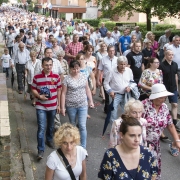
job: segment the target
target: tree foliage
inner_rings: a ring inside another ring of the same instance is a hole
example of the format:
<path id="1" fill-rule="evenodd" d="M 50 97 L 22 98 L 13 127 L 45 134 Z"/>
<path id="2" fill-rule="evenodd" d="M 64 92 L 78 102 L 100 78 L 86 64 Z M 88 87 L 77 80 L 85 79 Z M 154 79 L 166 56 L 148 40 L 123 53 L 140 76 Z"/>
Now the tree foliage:
<path id="1" fill-rule="evenodd" d="M 124 16 L 127 12 L 128 18 L 132 17 L 134 12 L 145 13 L 147 17 L 147 30 L 151 30 L 151 22 L 150 20 L 152 16 L 158 16 L 160 20 L 162 20 L 166 17 L 169 17 L 176 16 L 180 17 L 180 0 L 167 0 L 169 1 L 163 0 L 97 0 L 97 3 L 99 7 L 100 5 L 102 12 L 102 17 L 108 17 L 106 16 L 112 17 L 115 15 Z M 89 1 L 91 0 L 86 0 Z"/>
<path id="2" fill-rule="evenodd" d="M 8 3 L 10 1 L 8 0 L 0 0 L 0 5 L 3 3 Z"/>

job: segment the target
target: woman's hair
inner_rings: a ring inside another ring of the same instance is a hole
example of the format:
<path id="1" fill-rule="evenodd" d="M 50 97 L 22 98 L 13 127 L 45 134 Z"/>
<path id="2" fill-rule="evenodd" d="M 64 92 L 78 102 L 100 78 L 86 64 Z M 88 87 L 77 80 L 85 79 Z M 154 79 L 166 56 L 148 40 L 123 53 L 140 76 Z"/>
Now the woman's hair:
<path id="1" fill-rule="evenodd" d="M 65 56 L 65 52 L 66 51 L 62 50 L 57 52 L 57 56 L 61 56 L 64 57 Z"/>
<path id="2" fill-rule="evenodd" d="M 149 35 L 154 34 L 150 31 L 148 31 L 145 36 L 145 38 L 148 38 Z"/>
<path id="3" fill-rule="evenodd" d="M 49 31 L 48 27 L 47 29 L 46 27 L 45 32 Z"/>
<path id="4" fill-rule="evenodd" d="M 69 68 L 74 68 L 77 64 L 80 68 L 80 63 L 76 60 L 72 60 L 70 63 Z"/>
<path id="5" fill-rule="evenodd" d="M 42 40 L 42 36 L 40 35 L 38 35 L 37 38 L 37 40 Z"/>
<path id="6" fill-rule="evenodd" d="M 86 45 L 86 47 L 84 49 L 85 52 L 89 51 L 91 48 L 93 52 L 94 51 L 94 47 L 93 46 L 89 44 L 90 45 Z"/>
<path id="7" fill-rule="evenodd" d="M 32 33 L 30 32 L 28 32 L 28 35 L 32 35 Z"/>
<path id="8" fill-rule="evenodd" d="M 37 52 L 35 51 L 31 51 L 30 53 L 30 57 L 32 55 L 36 56 Z"/>
<path id="9" fill-rule="evenodd" d="M 57 39 L 54 38 L 51 42 L 54 43 L 58 42 Z"/>
<path id="10" fill-rule="evenodd" d="M 125 114 L 129 115 L 129 112 L 132 111 L 133 108 L 138 108 L 142 110 L 143 113 L 144 111 L 144 107 L 141 101 L 140 100 L 136 100 L 133 98 L 132 98 L 126 103 L 124 108 Z"/>
<path id="11" fill-rule="evenodd" d="M 99 46 L 102 48 L 103 45 L 106 45 L 107 48 L 107 46 L 106 43 L 102 42 L 98 44 L 100 45 Z"/>
<path id="12" fill-rule="evenodd" d="M 153 63 L 155 59 L 158 59 L 154 57 L 150 57 L 152 58 L 149 58 L 148 63 L 146 67 L 146 68 L 150 68 L 152 63 Z"/>
<path id="13" fill-rule="evenodd" d="M 80 53 L 76 55 L 75 60 L 77 60 L 78 61 L 82 55 L 83 57 L 84 55 L 85 54 Z"/>
<path id="14" fill-rule="evenodd" d="M 120 131 L 124 136 L 128 131 L 128 127 L 131 126 L 131 127 L 134 126 L 138 126 L 142 127 L 140 123 L 136 118 L 130 117 L 128 115 L 124 114 L 123 113 L 121 117 L 123 121 L 122 122 L 120 126 L 119 132 Z"/>
<path id="15" fill-rule="evenodd" d="M 80 144 L 80 134 L 78 128 L 69 123 L 65 123 L 63 124 L 62 124 L 56 132 L 54 136 L 54 142 L 56 147 L 60 147 L 63 143 L 64 139 L 67 138 L 72 137 L 75 144 L 78 145 Z"/>
<path id="16" fill-rule="evenodd" d="M 116 26 L 112 29 L 114 30 L 118 30 L 118 27 Z"/>

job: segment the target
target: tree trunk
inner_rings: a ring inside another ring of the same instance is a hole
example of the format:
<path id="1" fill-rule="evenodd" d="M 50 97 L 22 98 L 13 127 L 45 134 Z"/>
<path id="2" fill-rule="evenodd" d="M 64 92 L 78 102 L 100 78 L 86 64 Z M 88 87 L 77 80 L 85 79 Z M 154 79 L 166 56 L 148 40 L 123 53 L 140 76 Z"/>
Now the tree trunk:
<path id="1" fill-rule="evenodd" d="M 146 17 L 147 27 L 147 31 L 151 31 L 151 9 L 146 9 Z"/>

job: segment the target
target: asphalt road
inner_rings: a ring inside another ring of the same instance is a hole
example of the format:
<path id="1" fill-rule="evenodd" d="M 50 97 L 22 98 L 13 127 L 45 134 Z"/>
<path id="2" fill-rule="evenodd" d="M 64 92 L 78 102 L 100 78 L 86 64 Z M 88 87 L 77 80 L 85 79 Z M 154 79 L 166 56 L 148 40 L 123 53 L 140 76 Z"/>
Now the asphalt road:
<path id="1" fill-rule="evenodd" d="M 105 134 L 104 140 L 101 136 L 105 117 L 105 115 L 103 112 L 103 104 L 99 103 L 102 101 L 98 96 L 94 96 L 94 101 L 96 105 L 95 109 L 89 109 L 89 113 L 92 119 L 87 120 L 87 129 L 88 133 L 87 142 L 87 150 L 89 155 L 87 161 L 87 172 L 88 180 L 94 180 L 98 179 L 97 176 L 99 167 L 103 156 L 108 147 L 110 124 Z M 31 106 L 29 98 L 25 101 L 23 95 L 17 95 L 19 104 L 20 104 L 23 115 L 23 121 L 26 134 L 27 143 L 28 143 L 29 152 L 34 172 L 34 178 L 38 180 L 43 180 L 44 176 L 47 157 L 53 150 L 46 146 L 44 157 L 40 162 L 36 161 L 37 150 L 36 131 L 37 133 L 36 113 L 35 108 Z M 169 152 L 168 142 L 161 142 L 162 152 L 162 180 L 180 180 L 180 157 L 172 157 Z M 68 122 L 68 118 L 66 114 L 66 116 L 61 118 L 62 123 Z M 8 80 L 8 87 L 10 87 L 10 80 Z M 166 132 L 167 136 L 169 134 Z"/>

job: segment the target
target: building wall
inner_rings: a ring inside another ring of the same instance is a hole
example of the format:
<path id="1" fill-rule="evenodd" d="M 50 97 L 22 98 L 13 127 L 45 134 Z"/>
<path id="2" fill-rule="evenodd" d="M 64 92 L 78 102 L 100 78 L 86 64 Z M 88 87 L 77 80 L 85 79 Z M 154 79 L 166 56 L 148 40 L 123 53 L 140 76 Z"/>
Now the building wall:
<path id="1" fill-rule="evenodd" d="M 86 1 L 84 0 L 79 0 L 78 2 L 78 6 L 86 7 Z"/>

